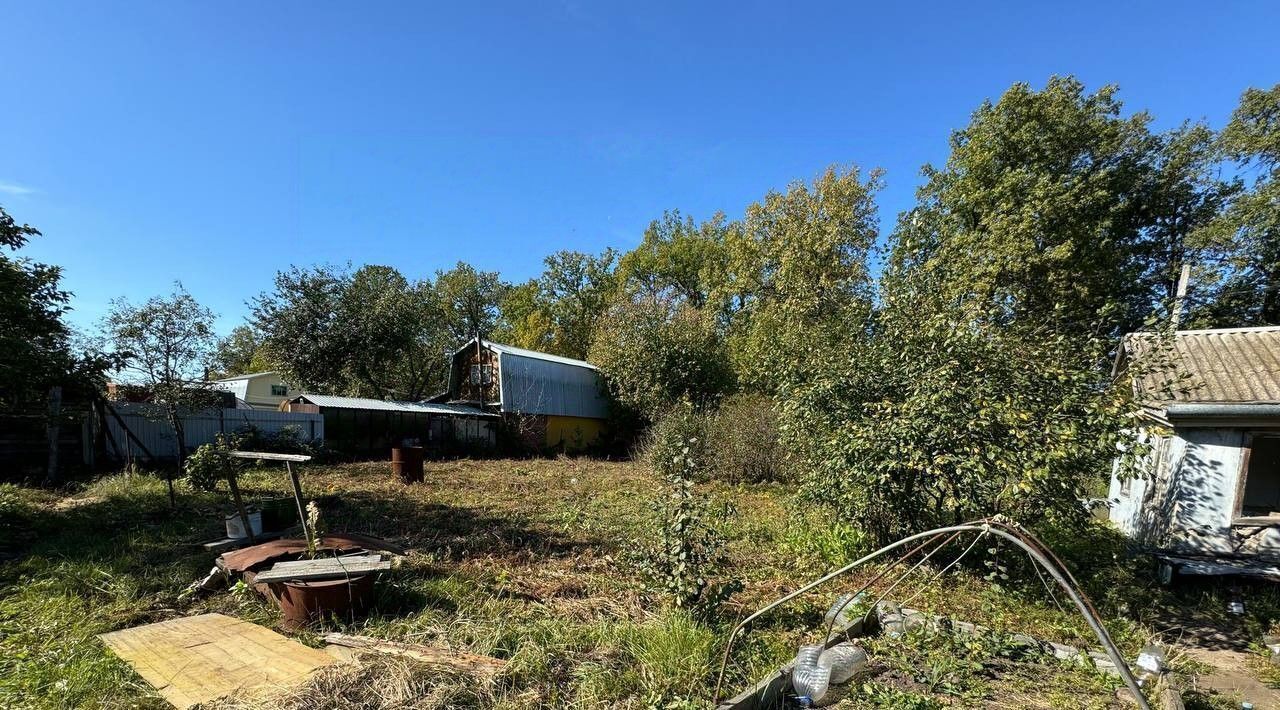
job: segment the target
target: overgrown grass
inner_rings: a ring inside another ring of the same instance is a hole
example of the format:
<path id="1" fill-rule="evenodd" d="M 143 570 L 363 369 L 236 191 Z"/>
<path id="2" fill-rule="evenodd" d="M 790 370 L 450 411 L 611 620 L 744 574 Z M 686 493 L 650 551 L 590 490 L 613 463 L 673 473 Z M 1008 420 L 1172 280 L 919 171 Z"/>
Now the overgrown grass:
<path id="1" fill-rule="evenodd" d="M 285 696 L 234 698 L 225 707 L 672 707 L 706 706 L 726 634 L 737 618 L 865 550 L 865 541 L 856 528 L 829 525 L 825 514 L 799 504 L 785 486 L 706 484 L 702 492 L 734 512 L 723 524 L 731 573 L 746 584 L 714 618 L 701 620 L 666 608 L 640 585 L 628 554 L 653 525 L 649 501 L 659 485 L 639 464 L 562 459 L 525 461 L 461 461 L 428 465 L 427 483 L 408 487 L 393 481 L 385 463 L 306 468 L 302 476 L 306 496 L 319 502 L 330 531 L 358 531 L 386 537 L 413 551 L 380 585 L 376 607 L 363 619 L 331 620 L 299 638 L 314 645 L 326 629 L 447 646 L 508 659 L 508 669 L 490 684 L 408 664 L 330 669 Z M 12 556 L 0 565 L 0 707 L 164 707 L 164 701 L 93 637 L 103 632 L 190 614 L 219 611 L 272 627 L 280 621 L 276 610 L 252 593 L 221 592 L 203 599 L 181 593 L 213 564 L 196 543 L 217 537 L 229 505 L 226 492 L 200 493 L 178 484 L 178 510 L 171 510 L 163 479 L 117 474 L 60 495 L 10 486 L 0 487 L 0 553 Z M 1053 701 L 1043 707 L 1106 705 L 1115 682 L 1054 661 L 1015 664 L 986 646 L 975 650 L 910 639 L 873 645 L 876 661 L 905 673 L 914 668 L 932 681 L 870 683 L 863 701 L 877 707 L 933 707 L 940 703 L 985 706 L 1039 693 Z M 1024 632 L 1066 642 L 1092 642 L 1078 615 L 1058 611 L 1040 588 L 986 582 L 976 569 L 949 575 L 932 587 L 909 583 L 891 596 L 898 600 L 920 591 L 912 605 L 1011 632 Z M 791 658 L 800 642 L 819 638 L 823 612 L 835 597 L 875 570 L 801 599 L 760 621 L 739 644 L 729 670 L 728 688 L 741 688 Z M 1124 648 L 1133 653 L 1152 634 L 1145 607 L 1124 606 L 1161 598 L 1120 558 L 1088 555 L 1088 579 Z M 242 488 L 251 501 L 288 493 L 283 471 L 254 468 L 243 475 Z M 1261 626 L 1275 608 L 1250 602 Z"/>

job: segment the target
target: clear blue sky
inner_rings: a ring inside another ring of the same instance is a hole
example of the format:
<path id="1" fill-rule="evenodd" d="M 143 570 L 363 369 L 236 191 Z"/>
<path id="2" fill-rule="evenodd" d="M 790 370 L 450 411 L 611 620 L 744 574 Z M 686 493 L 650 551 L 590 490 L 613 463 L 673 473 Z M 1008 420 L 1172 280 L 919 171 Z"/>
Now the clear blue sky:
<path id="1" fill-rule="evenodd" d="M 921 164 L 946 160 L 948 132 L 963 125 L 979 102 L 1022 80 L 1040 87 L 1051 73 L 1073 73 L 1092 87 L 1117 82 L 1128 110 L 1149 109 L 1162 127 L 1197 117 L 1221 127 L 1243 89 L 1280 82 L 1280 2 L 834 3 L 550 3 L 228 2 L 80 3 L 4 0 L 0 4 L 0 205 L 46 234 L 24 253 L 65 267 L 65 285 L 76 293 L 76 325 L 96 323 L 112 296 L 140 299 L 166 291 L 175 278 L 220 314 L 224 332 L 242 319 L 248 298 L 268 287 L 275 271 L 294 263 L 384 263 L 418 278 L 462 259 L 516 281 L 538 273 L 542 256 L 559 249 L 631 248 L 649 220 L 674 207 L 701 219 L 720 209 L 733 216 L 762 194 L 839 162 L 886 168 L 888 185 L 879 203 L 886 228 L 911 203 Z"/>

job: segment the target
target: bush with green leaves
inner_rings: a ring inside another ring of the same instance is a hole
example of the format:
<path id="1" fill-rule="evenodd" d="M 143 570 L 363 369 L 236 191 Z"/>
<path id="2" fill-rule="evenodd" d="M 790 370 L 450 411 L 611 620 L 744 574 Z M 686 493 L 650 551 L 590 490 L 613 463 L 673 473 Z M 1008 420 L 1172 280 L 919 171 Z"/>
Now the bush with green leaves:
<path id="1" fill-rule="evenodd" d="M 229 470 L 240 470 L 243 466 L 243 461 L 229 457 L 228 452 L 238 448 L 239 440 L 236 435 L 216 434 L 214 442 L 201 445 L 187 457 L 183 466 L 186 477 L 192 487 L 204 491 L 212 491 L 216 489 L 219 482 L 225 480 Z"/>
<path id="2" fill-rule="evenodd" d="M 1050 331 L 991 327 L 947 312 L 895 311 L 887 313 L 875 338 L 830 360 L 819 377 L 789 400 L 783 410 L 785 439 L 803 453 L 805 491 L 812 499 L 831 504 L 845 520 L 866 529 L 873 541 L 886 542 L 923 529 L 999 514 L 1028 525 L 1055 524 L 1070 528 L 1082 526 L 1089 517 L 1080 501 L 1110 474 L 1118 450 L 1128 441 L 1138 413 L 1127 382 L 1112 386 L 1100 366 L 1107 358 L 1106 342 L 1065 337 Z"/>
<path id="3" fill-rule="evenodd" d="M 708 465 L 710 477 L 733 483 L 751 483 L 789 480 L 792 475 L 792 460 L 779 438 L 777 411 L 773 399 L 767 396 L 753 393 L 740 393 L 728 397 L 708 420 L 707 431 Z"/>
<path id="4" fill-rule="evenodd" d="M 640 558 L 640 568 L 650 589 L 661 594 L 675 607 L 706 616 L 712 615 L 725 600 L 742 585 L 738 580 L 714 580 L 727 561 L 724 541 L 713 523 L 714 512 L 709 502 L 695 491 L 694 484 L 705 468 L 705 415 L 686 402 L 679 405 L 654 427 L 646 455 L 655 472 L 664 478 L 665 487 L 653 506 L 657 533 L 645 548 Z"/>

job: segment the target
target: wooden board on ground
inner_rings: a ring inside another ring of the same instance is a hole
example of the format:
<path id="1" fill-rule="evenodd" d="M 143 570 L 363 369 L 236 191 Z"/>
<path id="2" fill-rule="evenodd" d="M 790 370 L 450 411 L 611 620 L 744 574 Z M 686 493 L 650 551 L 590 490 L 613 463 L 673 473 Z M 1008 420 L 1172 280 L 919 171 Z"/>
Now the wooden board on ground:
<path id="1" fill-rule="evenodd" d="M 178 708 L 186 708 L 222 697 L 240 689 L 287 686 L 301 682 L 315 669 L 338 661 L 321 650 L 310 648 L 261 626 L 219 614 L 203 614 L 103 634 L 98 636 L 114 653 L 127 662 L 168 701 Z"/>
<path id="2" fill-rule="evenodd" d="M 391 561 L 383 560 L 380 554 L 374 553 L 365 555 L 354 555 L 343 557 L 321 557 L 316 559 L 278 562 L 269 570 L 256 574 L 255 581 L 260 583 L 333 579 L 341 579 L 390 569 Z"/>
<path id="3" fill-rule="evenodd" d="M 444 666 L 484 676 L 491 676 L 501 671 L 507 662 L 501 659 L 458 651 L 417 644 L 398 642 L 339 633 L 329 633 L 323 639 L 329 646 L 325 649 L 339 659 L 348 660 L 358 657 L 360 653 L 379 653 L 404 657 L 424 663 Z"/>

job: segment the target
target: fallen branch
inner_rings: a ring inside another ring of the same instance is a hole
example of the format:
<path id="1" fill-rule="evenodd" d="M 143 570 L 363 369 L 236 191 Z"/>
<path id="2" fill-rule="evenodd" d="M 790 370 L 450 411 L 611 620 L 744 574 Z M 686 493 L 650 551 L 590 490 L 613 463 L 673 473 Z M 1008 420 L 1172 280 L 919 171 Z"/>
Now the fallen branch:
<path id="1" fill-rule="evenodd" d="M 418 644 L 405 643 L 337 633 L 330 633 L 322 638 L 325 643 L 366 652 L 382 653 L 404 657 L 429 664 L 446 666 L 463 671 L 490 676 L 497 674 L 506 666 L 506 661 L 491 657 Z"/>

